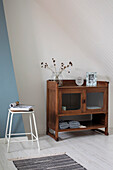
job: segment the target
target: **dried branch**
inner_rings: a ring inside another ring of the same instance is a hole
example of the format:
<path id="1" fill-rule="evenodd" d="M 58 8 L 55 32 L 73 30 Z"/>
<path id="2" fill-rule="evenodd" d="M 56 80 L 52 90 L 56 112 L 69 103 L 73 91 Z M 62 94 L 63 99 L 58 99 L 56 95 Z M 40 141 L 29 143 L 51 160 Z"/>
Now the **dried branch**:
<path id="1" fill-rule="evenodd" d="M 41 68 L 45 68 L 46 70 L 46 68 L 52 71 L 52 73 L 57 73 L 56 66 L 56 61 L 53 57 L 52 59 L 52 63 L 53 62 L 54 69 L 53 69 L 47 65 L 49 64 L 47 63 L 45 63 L 41 62 Z M 71 66 L 73 66 L 72 62 L 70 60 L 69 64 L 65 65 L 64 64 L 62 61 L 60 68 L 59 67 L 59 71 L 58 74 L 55 76 L 59 77 L 59 76 L 63 71 Z M 69 73 L 70 73 L 69 69 L 68 72 Z"/>

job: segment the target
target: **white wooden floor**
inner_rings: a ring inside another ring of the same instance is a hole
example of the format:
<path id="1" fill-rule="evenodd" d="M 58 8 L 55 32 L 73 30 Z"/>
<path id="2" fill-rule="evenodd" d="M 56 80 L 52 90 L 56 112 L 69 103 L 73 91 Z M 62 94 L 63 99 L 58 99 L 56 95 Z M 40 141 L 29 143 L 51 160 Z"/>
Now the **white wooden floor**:
<path id="1" fill-rule="evenodd" d="M 83 132 L 66 133 L 60 134 L 61 140 L 58 142 L 54 141 L 51 137 L 47 136 L 44 136 L 40 137 L 40 145 L 41 149 L 40 153 L 38 152 L 36 143 L 35 142 L 32 146 L 32 142 L 14 143 L 12 143 L 10 149 L 10 153 L 7 153 L 6 148 L 6 144 L 4 144 L 4 141 L 0 140 L 0 170 L 14 170 L 16 169 L 13 164 L 11 160 L 11 159 L 26 158 L 44 156 L 58 154 L 62 153 L 66 153 L 75 160 L 89 170 L 113 170 L 113 133 L 110 134 L 112 135 L 107 136 L 91 131 L 85 131 Z"/>

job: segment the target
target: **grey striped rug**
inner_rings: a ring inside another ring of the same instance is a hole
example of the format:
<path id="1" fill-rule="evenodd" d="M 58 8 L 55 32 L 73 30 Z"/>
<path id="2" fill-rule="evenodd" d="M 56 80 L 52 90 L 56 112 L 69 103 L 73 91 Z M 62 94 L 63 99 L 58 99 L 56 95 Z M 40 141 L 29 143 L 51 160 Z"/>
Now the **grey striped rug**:
<path id="1" fill-rule="evenodd" d="M 67 155 L 66 154 L 62 154 L 62 155 L 49 156 L 45 157 L 36 158 L 20 160 L 13 161 L 14 164 L 17 169 L 18 170 L 85 170 L 87 169 L 83 167 L 83 166 L 79 164 Z"/>

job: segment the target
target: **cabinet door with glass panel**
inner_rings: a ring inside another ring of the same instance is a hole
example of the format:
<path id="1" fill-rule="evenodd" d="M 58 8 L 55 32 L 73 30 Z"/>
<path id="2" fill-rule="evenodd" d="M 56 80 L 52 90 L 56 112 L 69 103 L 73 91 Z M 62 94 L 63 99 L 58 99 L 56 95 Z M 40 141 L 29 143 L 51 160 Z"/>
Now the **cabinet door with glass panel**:
<path id="1" fill-rule="evenodd" d="M 73 113 L 71 114 L 81 113 L 82 111 L 82 106 L 83 94 L 83 90 L 75 89 L 77 90 L 73 89 L 59 89 L 59 101 L 58 105 L 59 107 L 58 111 L 59 109 L 59 114 L 63 113 L 65 114 L 69 114 Z"/>
<path id="2" fill-rule="evenodd" d="M 106 104 L 107 100 L 106 102 L 107 89 L 103 88 L 105 89 L 101 88 L 88 88 L 86 91 L 86 112 L 93 112 L 91 111 L 96 112 L 105 112 L 107 108 L 106 109 Z"/>

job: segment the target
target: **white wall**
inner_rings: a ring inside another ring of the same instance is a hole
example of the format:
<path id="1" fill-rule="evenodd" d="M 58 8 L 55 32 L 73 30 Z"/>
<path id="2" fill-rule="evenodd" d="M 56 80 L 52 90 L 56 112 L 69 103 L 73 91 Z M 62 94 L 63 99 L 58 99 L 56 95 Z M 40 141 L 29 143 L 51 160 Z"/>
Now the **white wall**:
<path id="1" fill-rule="evenodd" d="M 41 61 L 47 62 L 51 65 L 51 58 L 55 57 L 58 63 L 72 61 L 74 65 L 71 70 L 71 74 L 64 74 L 64 78 L 75 78 L 79 75 L 85 76 L 86 71 L 97 71 L 102 79 L 111 79 L 109 68 L 107 67 L 106 60 L 103 60 L 102 55 L 98 51 L 103 47 L 96 40 L 100 38 L 96 34 L 95 29 L 98 30 L 95 22 L 95 25 L 92 24 L 92 18 L 89 18 L 91 12 L 92 15 L 92 10 L 88 10 L 88 5 L 90 5 L 90 0 L 85 0 L 86 4 L 82 1 L 75 0 L 77 1 L 69 0 L 71 1 L 64 0 L 60 1 L 56 0 L 21 0 L 17 1 L 13 0 L 3 0 L 4 4 L 10 43 L 16 78 L 20 101 L 21 103 L 31 104 L 35 105 L 36 115 L 39 130 L 40 134 L 45 133 L 46 127 L 46 80 L 51 77 L 51 72 L 41 69 L 40 66 Z M 24 118 L 25 127 L 28 128 L 28 120 Z M 110 125 L 112 125 L 113 121 L 113 117 L 111 113 Z M 100 4 L 98 4 L 100 8 L 101 2 L 103 1 L 99 0 Z M 87 31 L 88 27 L 91 29 Z M 112 64 L 110 68 L 113 69 Z M 76 9 L 80 8 L 80 11 Z M 98 2 L 97 0 L 94 1 Z"/>

